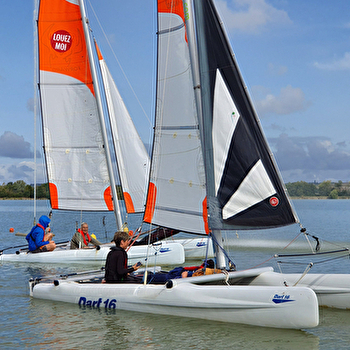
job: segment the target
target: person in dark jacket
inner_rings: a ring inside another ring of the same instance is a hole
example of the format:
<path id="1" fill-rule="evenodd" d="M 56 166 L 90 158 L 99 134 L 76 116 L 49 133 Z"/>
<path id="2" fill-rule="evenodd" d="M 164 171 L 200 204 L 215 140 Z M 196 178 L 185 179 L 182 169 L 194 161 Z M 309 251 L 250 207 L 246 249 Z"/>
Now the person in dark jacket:
<path id="1" fill-rule="evenodd" d="M 44 215 L 39 218 L 38 224 L 33 227 L 30 232 L 26 237 L 28 244 L 29 251 L 32 253 L 36 253 L 49 251 L 53 251 L 56 247 L 56 243 L 52 240 L 53 236 L 51 232 L 46 233 L 46 229 L 50 223 L 50 219 Z"/>
<path id="2" fill-rule="evenodd" d="M 113 240 L 117 247 L 112 247 L 106 258 L 105 271 L 105 283 L 119 283 L 123 282 L 132 283 L 138 283 L 143 280 L 129 275 L 130 273 L 137 270 L 139 267 L 138 263 L 128 268 L 127 259 L 127 255 L 126 250 L 130 242 L 130 238 L 127 232 L 117 231 L 114 236 Z"/>

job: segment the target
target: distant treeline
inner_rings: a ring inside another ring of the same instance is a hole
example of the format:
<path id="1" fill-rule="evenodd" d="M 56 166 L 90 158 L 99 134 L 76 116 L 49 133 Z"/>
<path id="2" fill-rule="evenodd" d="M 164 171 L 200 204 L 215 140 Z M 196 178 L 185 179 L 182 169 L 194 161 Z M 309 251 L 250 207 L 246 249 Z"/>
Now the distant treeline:
<path id="1" fill-rule="evenodd" d="M 343 181 L 333 182 L 329 181 L 324 181 L 320 183 L 310 183 L 302 181 L 295 182 L 286 184 L 288 192 L 291 197 L 326 197 L 330 199 L 345 198 L 350 198 L 350 183 L 348 182 L 343 183 Z"/>
<path id="2" fill-rule="evenodd" d="M 15 182 L 10 182 L 6 184 L 4 182 L 0 187 L 0 198 L 34 198 L 34 185 L 30 185 L 26 184 L 23 180 L 19 180 Z M 41 199 L 49 199 L 49 188 L 48 183 L 44 183 L 46 184 L 41 184 L 36 186 L 36 198 Z M 116 186 L 117 188 L 117 194 L 119 199 L 123 198 L 122 197 L 122 192 L 120 186 Z"/>
<path id="3" fill-rule="evenodd" d="M 299 182 L 286 183 L 286 185 L 288 192 L 291 197 L 326 197 L 331 199 L 344 198 L 350 198 L 350 182 L 344 183 L 341 180 L 335 183 L 330 181 L 325 181 L 321 183 L 310 183 L 302 181 L 297 181 Z M 18 181 L 0 185 L 0 198 L 34 198 L 34 186 L 26 184 L 22 179 Z M 49 192 L 48 183 L 43 184 L 37 185 L 36 192 L 36 197 L 39 199 L 49 199 Z M 122 199 L 122 192 L 120 186 L 117 186 L 118 199 Z"/>
<path id="4" fill-rule="evenodd" d="M 0 187 L 0 198 L 34 198 L 34 186 L 26 184 L 23 180 L 19 180 L 15 182 L 10 182 L 6 184 L 3 183 Z M 36 198 L 42 199 L 49 198 L 49 194 L 48 183 L 37 185 L 36 194 Z"/>

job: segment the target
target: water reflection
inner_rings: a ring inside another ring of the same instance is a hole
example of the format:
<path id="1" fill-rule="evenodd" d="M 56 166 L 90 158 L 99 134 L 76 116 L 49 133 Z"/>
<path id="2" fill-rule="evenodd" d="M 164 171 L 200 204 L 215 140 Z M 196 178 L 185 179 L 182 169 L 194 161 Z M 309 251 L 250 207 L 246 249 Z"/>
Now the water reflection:
<path id="1" fill-rule="evenodd" d="M 222 323 L 170 316 L 143 314 L 118 310 L 105 310 L 82 308 L 67 304 L 32 299 L 29 308 L 30 324 L 23 326 L 36 329 L 37 340 L 46 347 L 57 349 L 65 348 L 124 349 L 164 348 L 169 349 L 187 348 L 204 349 L 231 349 L 235 348 L 254 349 L 319 349 L 319 337 L 307 331 L 273 329 Z"/>

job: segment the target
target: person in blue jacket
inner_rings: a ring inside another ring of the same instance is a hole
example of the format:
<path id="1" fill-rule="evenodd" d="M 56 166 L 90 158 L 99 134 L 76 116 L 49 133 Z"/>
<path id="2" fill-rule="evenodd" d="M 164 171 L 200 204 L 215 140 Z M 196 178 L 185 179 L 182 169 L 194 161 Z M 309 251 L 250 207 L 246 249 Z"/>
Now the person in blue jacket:
<path id="1" fill-rule="evenodd" d="M 46 229 L 50 223 L 50 219 L 44 215 L 39 218 L 38 224 L 33 227 L 30 232 L 26 237 L 28 243 L 29 251 L 32 253 L 36 253 L 49 251 L 53 251 L 56 247 L 56 243 L 52 240 L 53 236 L 51 232 L 46 233 Z"/>

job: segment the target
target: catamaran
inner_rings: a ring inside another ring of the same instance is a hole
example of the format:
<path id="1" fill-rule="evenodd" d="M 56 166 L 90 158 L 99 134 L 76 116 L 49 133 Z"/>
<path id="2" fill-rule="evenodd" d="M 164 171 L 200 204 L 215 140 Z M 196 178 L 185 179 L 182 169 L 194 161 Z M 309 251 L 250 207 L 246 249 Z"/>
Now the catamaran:
<path id="1" fill-rule="evenodd" d="M 50 195 L 50 202 L 53 210 L 98 211 L 114 211 L 117 224 L 116 230 L 121 229 L 124 225 L 115 184 L 114 157 L 116 163 L 121 185 L 125 207 L 127 214 L 143 213 L 150 158 L 138 134 L 100 50 L 96 42 L 84 41 L 83 33 L 79 31 L 81 20 L 76 18 L 67 23 L 64 30 L 58 29 L 51 34 L 52 24 L 71 15 L 68 5 L 64 14 L 60 10 L 61 2 L 53 2 L 48 5 L 42 1 L 38 21 L 38 60 L 39 68 L 38 81 L 43 133 L 43 141 Z M 130 262 L 146 261 L 150 264 L 171 265 L 184 263 L 184 258 L 201 258 L 205 256 L 213 257 L 213 250 L 208 237 L 175 240 L 174 239 L 153 245 L 133 246 L 128 251 Z M 93 248 L 86 250 L 69 250 L 69 244 L 60 244 L 56 251 L 38 254 L 32 254 L 24 247 L 11 254 L 3 253 L 7 248 L 0 251 L 0 262 L 15 262 L 95 264 L 103 264 L 110 248 L 108 244 L 101 245 L 98 250 Z M 102 84 L 99 84 L 96 70 L 90 68 L 96 52 L 96 65 L 100 71 Z M 106 119 L 109 123 L 113 147 L 109 147 Z M 100 89 L 104 91 L 106 98 L 104 109 Z M 49 12 L 44 8 L 50 6 Z"/>
<path id="2" fill-rule="evenodd" d="M 301 329 L 317 326 L 319 321 L 318 304 L 315 292 L 308 287 L 279 285 L 263 286 L 250 284 L 256 277 L 272 270 L 268 268 L 237 272 L 222 248 L 221 230 L 228 229 L 275 227 L 295 223 L 297 219 L 287 196 L 277 168 L 271 156 L 261 128 L 240 75 L 219 17 L 212 0 L 158 0 L 158 31 L 157 101 L 152 156 L 144 222 L 196 234 L 209 234 L 214 244 L 216 266 L 222 273 L 188 278 L 171 279 L 161 284 L 147 283 L 147 265 L 143 284 L 113 284 L 101 283 L 103 272 L 56 277 L 40 278 L 30 280 L 30 295 L 37 298 L 74 303 L 82 307 L 110 308 L 205 319 L 270 327 Z M 81 22 L 80 37 L 90 41 L 87 25 L 84 1 L 51 0 L 49 7 L 51 11 L 53 4 L 60 6 L 61 14 L 68 13 Z M 53 26 L 48 25 L 47 36 L 49 40 L 56 31 L 71 33 L 66 19 L 61 18 Z M 40 17 L 47 9 L 48 1 L 41 1 L 39 11 L 39 34 L 41 29 Z M 96 69 L 91 58 L 89 62 L 92 70 Z"/>

